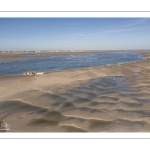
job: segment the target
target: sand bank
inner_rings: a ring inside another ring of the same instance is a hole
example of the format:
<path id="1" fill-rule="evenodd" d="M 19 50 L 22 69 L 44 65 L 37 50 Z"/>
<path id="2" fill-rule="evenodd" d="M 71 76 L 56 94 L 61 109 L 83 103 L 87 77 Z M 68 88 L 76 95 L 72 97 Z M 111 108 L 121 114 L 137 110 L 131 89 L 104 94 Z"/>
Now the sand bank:
<path id="1" fill-rule="evenodd" d="M 98 67 L 86 69 L 65 71 L 48 73 L 42 76 L 25 76 L 3 77 L 0 78 L 0 110 L 1 124 L 5 122 L 10 125 L 10 129 L 6 132 L 81 132 L 145 132 L 150 131 L 150 65 L 150 52 L 145 52 L 143 53 L 147 58 L 147 60 L 143 61 L 125 64 L 120 66 L 116 65 L 104 67 Z"/>

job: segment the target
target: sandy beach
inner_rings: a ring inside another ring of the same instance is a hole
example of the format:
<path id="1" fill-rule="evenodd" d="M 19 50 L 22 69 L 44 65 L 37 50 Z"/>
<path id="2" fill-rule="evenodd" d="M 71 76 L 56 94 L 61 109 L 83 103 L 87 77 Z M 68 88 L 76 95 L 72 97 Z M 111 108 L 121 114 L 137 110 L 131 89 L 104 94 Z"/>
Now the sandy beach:
<path id="1" fill-rule="evenodd" d="M 146 51 L 139 51 L 148 59 L 143 61 L 129 63 L 121 65 L 104 66 L 85 69 L 54 72 L 53 72 L 39 76 L 12 76 L 0 77 L 0 124 L 9 124 L 9 131 L 5 126 L 2 132 L 74 132 L 150 132 L 150 56 L 150 52 Z M 22 58 L 17 54 L 15 59 L 14 57 L 10 58 L 12 56 L 6 58 L 2 57 L 0 58 L 0 62 L 9 61 L 13 59 L 18 60 Z"/>

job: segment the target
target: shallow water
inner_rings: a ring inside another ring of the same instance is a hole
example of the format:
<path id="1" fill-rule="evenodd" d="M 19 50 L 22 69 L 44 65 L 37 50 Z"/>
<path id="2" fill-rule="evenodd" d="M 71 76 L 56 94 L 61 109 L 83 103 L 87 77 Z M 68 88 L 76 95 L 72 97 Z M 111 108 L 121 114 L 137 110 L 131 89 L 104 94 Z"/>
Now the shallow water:
<path id="1" fill-rule="evenodd" d="M 125 63 L 143 60 L 147 59 L 140 54 L 136 52 L 121 52 L 119 53 L 112 53 L 102 54 L 82 55 L 73 55 L 59 56 L 55 56 L 47 58 L 40 58 L 32 60 L 23 60 L 19 61 L 11 62 L 0 63 L 0 76 L 15 75 L 21 75 L 25 72 L 32 71 L 38 72 L 45 71 L 50 72 L 54 71 L 67 70 L 77 69 L 93 67 L 98 66 L 107 66 L 115 64 L 119 65 Z M 27 55 L 27 57 L 30 57 L 30 55 Z"/>

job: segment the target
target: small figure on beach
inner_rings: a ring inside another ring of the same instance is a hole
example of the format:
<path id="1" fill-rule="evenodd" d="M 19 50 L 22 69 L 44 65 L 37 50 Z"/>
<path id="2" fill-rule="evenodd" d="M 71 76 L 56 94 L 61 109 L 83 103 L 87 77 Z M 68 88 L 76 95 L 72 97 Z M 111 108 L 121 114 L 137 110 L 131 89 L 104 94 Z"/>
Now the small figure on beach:
<path id="1" fill-rule="evenodd" d="M 28 75 L 32 76 L 35 75 L 35 72 L 25 72 L 24 75 Z"/>
<path id="2" fill-rule="evenodd" d="M 31 75 L 29 76 L 40 75 L 47 74 L 47 72 L 45 71 L 43 72 L 36 72 L 38 73 L 32 72 L 26 72 L 22 75 Z"/>

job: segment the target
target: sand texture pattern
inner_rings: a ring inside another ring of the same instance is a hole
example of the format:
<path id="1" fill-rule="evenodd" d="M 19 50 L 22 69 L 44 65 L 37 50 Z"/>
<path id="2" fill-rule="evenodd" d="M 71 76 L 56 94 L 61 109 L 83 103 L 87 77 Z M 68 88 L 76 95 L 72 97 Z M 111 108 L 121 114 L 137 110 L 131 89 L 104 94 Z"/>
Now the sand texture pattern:
<path id="1" fill-rule="evenodd" d="M 0 130 L 4 132 L 149 132 L 150 130 L 150 56 L 150 52 L 144 52 L 143 55 L 147 56 L 147 60 L 125 64 L 119 66 L 117 65 L 102 67 L 96 67 L 87 69 L 53 72 L 40 76 L 24 76 L 2 77 L 0 79 L 0 124 L 6 123 L 10 125 L 10 130 Z"/>

